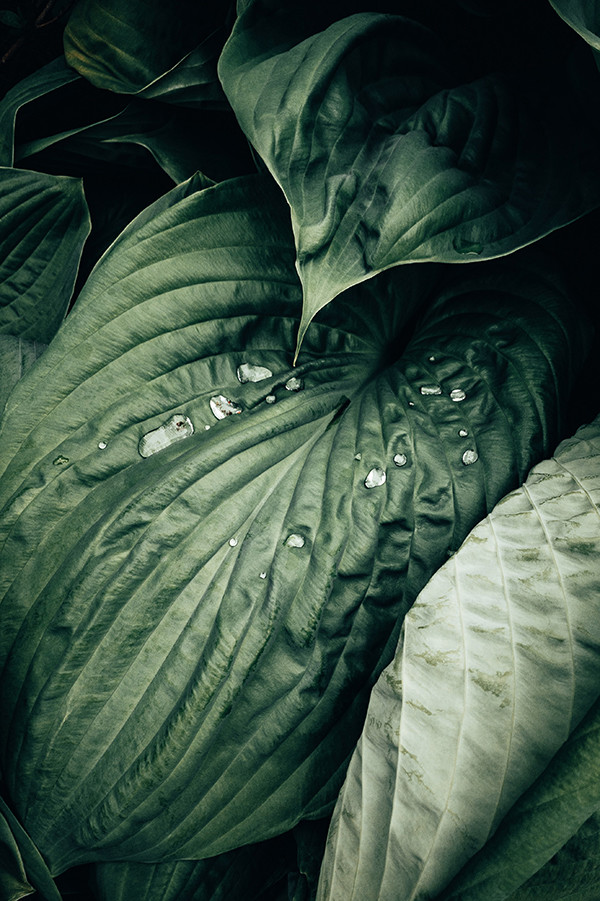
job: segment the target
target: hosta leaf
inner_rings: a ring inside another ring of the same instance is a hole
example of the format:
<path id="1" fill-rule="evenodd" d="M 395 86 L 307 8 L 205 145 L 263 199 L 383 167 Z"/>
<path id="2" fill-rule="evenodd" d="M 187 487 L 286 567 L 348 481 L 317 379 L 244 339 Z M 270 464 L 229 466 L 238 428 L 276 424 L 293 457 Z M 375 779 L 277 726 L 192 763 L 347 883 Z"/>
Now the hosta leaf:
<path id="1" fill-rule="evenodd" d="M 14 134 L 16 117 L 20 108 L 27 103 L 59 88 L 80 78 L 79 74 L 66 64 L 64 57 L 59 57 L 41 69 L 19 82 L 7 92 L 0 102 L 0 166 L 12 166 L 14 161 Z"/>
<path id="2" fill-rule="evenodd" d="M 596 51 L 600 51 L 600 4 L 595 0 L 550 0 L 551 5 L 561 18 L 565 21 Z"/>
<path id="3" fill-rule="evenodd" d="M 255 176 L 196 191 L 197 182 L 184 183 L 139 216 L 103 256 L 54 342 L 10 394 L 0 436 L 0 536 L 3 564 L 0 574 L 1 764 L 15 809 L 55 873 L 86 860 L 204 858 L 290 830 L 300 819 L 328 814 L 361 726 L 371 684 L 394 650 L 397 624 L 429 577 L 487 510 L 553 446 L 569 384 L 584 355 L 587 330 L 551 265 L 524 257 L 476 267 L 401 267 L 367 282 L 326 309 L 309 329 L 297 369 L 290 367 L 301 305 L 287 205 L 270 176 Z M 422 304 L 428 311 L 407 346 L 408 325 Z"/>
<path id="4" fill-rule="evenodd" d="M 94 885 L 98 901 L 129 901 L 134 898 L 138 901 L 260 901 L 270 887 L 282 879 L 293 866 L 293 844 L 288 836 L 281 836 L 264 843 L 246 846 L 216 857 L 199 861 L 188 860 L 170 861 L 155 864 L 149 863 L 116 862 L 96 864 L 94 876 Z"/>
<path id="5" fill-rule="evenodd" d="M 0 418 L 10 392 L 26 371 L 44 351 L 47 346 L 38 342 L 25 340 L 20 337 L 11 335 L 0 335 Z"/>
<path id="6" fill-rule="evenodd" d="M 523 486 L 502 500 L 427 585 L 404 620 L 402 637 L 396 657 L 381 675 L 372 693 L 365 726 L 337 805 L 319 886 L 319 898 L 401 899 L 433 898 L 485 842 L 509 808 L 542 771 L 598 696 L 600 671 L 600 574 L 596 565 L 600 551 L 600 419 L 560 446 L 553 458 L 534 467 Z"/>
<path id="7" fill-rule="evenodd" d="M 3 901 L 14 901 L 32 894 L 37 890 L 42 901 L 62 901 L 60 893 L 41 855 L 12 812 L 1 797 L 0 799 L 0 886 Z"/>
<path id="8" fill-rule="evenodd" d="M 41 174 L 36 172 L 0 167 L 0 246 L 2 257 L 0 264 L 0 334 L 13 334 L 34 341 L 49 342 L 58 328 L 68 308 L 84 243 L 90 230 L 89 215 L 80 179 Z"/>
<path id="9" fill-rule="evenodd" d="M 198 5 L 189 0 L 179 3 L 176 11 L 157 0 L 102 0 L 79 0 L 71 14 L 64 33 L 64 46 L 66 62 L 97 87 L 121 93 L 136 93 L 167 76 L 163 83 L 157 83 L 152 96 L 169 95 L 172 101 L 176 92 L 190 92 L 194 102 L 203 91 L 209 99 L 215 99 L 216 57 L 220 48 L 213 35 L 222 20 L 222 11 L 215 2 Z M 209 35 L 205 43 L 194 49 L 198 34 Z"/>
<path id="10" fill-rule="evenodd" d="M 565 77 L 545 80 L 545 89 L 532 92 L 522 78 L 515 87 L 503 76 L 488 75 L 468 84 L 456 85 L 444 61 L 446 55 L 441 43 L 428 29 L 403 17 L 367 13 L 353 15 L 311 35 L 311 17 L 269 0 L 256 0 L 239 17 L 219 61 L 219 77 L 242 127 L 281 186 L 291 207 L 304 307 L 298 342 L 315 313 L 345 289 L 395 264 L 424 260 L 462 262 L 504 255 L 534 241 L 599 205 L 596 139 L 586 122 L 585 112 L 569 94 Z M 562 128 L 554 127 L 559 107 Z"/>

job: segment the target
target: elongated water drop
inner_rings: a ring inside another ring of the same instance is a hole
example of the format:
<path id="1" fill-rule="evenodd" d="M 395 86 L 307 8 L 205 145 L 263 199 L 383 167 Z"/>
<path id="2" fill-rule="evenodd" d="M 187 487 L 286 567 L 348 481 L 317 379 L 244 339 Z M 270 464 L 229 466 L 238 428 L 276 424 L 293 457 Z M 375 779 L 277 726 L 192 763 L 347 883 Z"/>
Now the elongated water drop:
<path id="1" fill-rule="evenodd" d="M 459 388 L 456 388 L 451 390 L 450 394 L 450 398 L 455 402 L 460 402 L 465 400 L 467 395 L 463 389 Z"/>
<path id="2" fill-rule="evenodd" d="M 428 396 L 441 395 L 442 391 L 441 386 L 437 385 L 424 385 L 420 387 L 420 391 L 421 395 Z"/>
<path id="3" fill-rule="evenodd" d="M 225 418 L 230 415 L 242 413 L 242 408 L 237 405 L 223 395 L 212 396 L 210 400 L 210 406 L 215 418 L 220 420 Z"/>
<path id="4" fill-rule="evenodd" d="M 301 535 L 296 533 L 292 533 L 287 538 L 285 543 L 286 547 L 301 548 L 305 545 L 305 538 Z"/>
<path id="5" fill-rule="evenodd" d="M 193 434 L 194 430 L 193 424 L 189 418 L 181 413 L 177 413 L 171 417 L 168 421 L 159 427 L 146 433 L 140 440 L 138 446 L 138 450 L 141 456 L 146 458 L 181 440 L 188 438 Z"/>
<path id="6" fill-rule="evenodd" d="M 401 467 L 407 465 L 407 458 L 405 454 L 401 453 L 394 454 L 393 461 L 397 467 Z"/>
<path id="7" fill-rule="evenodd" d="M 464 452 L 462 456 L 462 461 L 464 465 L 470 465 L 474 463 L 478 460 L 478 454 L 474 449 L 469 449 Z"/>
<path id="8" fill-rule="evenodd" d="M 386 472 L 381 468 L 375 466 L 368 474 L 364 482 L 365 487 L 369 489 L 382 486 L 386 481 Z"/>
<path id="9" fill-rule="evenodd" d="M 303 389 L 304 384 L 302 379 L 297 377 L 291 377 L 285 384 L 285 388 L 289 391 L 295 392 Z"/>
<path id="10" fill-rule="evenodd" d="M 257 382 L 272 377 L 273 373 L 269 368 L 249 363 L 242 363 L 237 368 L 237 378 L 241 383 L 252 382 Z"/>

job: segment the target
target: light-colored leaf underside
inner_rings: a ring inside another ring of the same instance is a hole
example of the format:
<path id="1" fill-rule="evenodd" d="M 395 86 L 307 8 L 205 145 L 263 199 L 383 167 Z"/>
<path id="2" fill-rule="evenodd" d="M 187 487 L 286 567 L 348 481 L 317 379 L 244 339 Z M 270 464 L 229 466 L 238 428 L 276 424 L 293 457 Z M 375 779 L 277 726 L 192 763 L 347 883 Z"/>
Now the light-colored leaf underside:
<path id="1" fill-rule="evenodd" d="M 560 445 L 554 457 L 535 466 L 523 486 L 502 500 L 427 585 L 406 617 L 396 658 L 380 677 L 372 693 L 365 726 L 337 806 L 321 878 L 319 898 L 400 901 L 433 898 L 485 842 L 509 808 L 542 771 L 599 695 L 600 671 L 600 419 Z"/>

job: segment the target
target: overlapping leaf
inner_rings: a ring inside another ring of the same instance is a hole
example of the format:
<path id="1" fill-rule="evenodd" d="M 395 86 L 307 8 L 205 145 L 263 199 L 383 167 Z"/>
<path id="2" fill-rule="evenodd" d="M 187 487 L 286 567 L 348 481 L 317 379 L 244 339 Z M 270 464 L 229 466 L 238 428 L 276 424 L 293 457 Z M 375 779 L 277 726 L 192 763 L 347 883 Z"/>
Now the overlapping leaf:
<path id="1" fill-rule="evenodd" d="M 600 6 L 596 0 L 550 0 L 552 7 L 595 51 L 600 51 Z"/>
<path id="2" fill-rule="evenodd" d="M 435 574 L 405 618 L 402 639 L 394 662 L 383 672 L 372 694 L 365 726 L 336 809 L 317 897 L 384 900 L 434 898 L 495 830 L 504 814 L 542 771 L 597 698 L 600 684 L 600 574 L 597 563 L 600 552 L 600 419 L 557 448 L 555 457 L 534 467 L 523 487 L 504 498 L 468 537 L 456 555 Z M 503 898 L 497 872 L 477 897 L 488 901 Z M 545 850 L 554 837 L 541 815 L 536 832 Z M 521 861 L 502 857 L 514 880 Z M 472 897 L 463 884 L 451 897 L 465 901 Z M 530 864 L 532 850 L 525 842 L 521 857 Z M 583 821 L 589 815 L 578 797 L 577 812 Z"/>
<path id="3" fill-rule="evenodd" d="M 65 315 L 72 293 L 84 243 L 90 231 L 89 215 L 80 179 L 41 174 L 36 172 L 0 167 L 0 334 L 18 335 L 26 339 L 46 343 L 50 341 Z"/>
<path id="4" fill-rule="evenodd" d="M 10 392 L 26 371 L 45 350 L 46 345 L 33 341 L 28 341 L 14 335 L 0 335 L 0 418 Z"/>
<path id="5" fill-rule="evenodd" d="M 307 333 L 298 368 L 290 367 L 302 302 L 287 208 L 270 177 L 239 179 L 197 192 L 197 182 L 184 183 L 137 218 L 102 258 L 53 344 L 13 390 L 0 433 L 1 590 L 1 762 L 14 808 L 54 873 L 85 860 L 157 860 L 209 856 L 286 831 L 301 819 L 329 812 L 360 729 L 372 683 L 394 650 L 397 624 L 424 584 L 479 519 L 553 446 L 569 384 L 584 355 L 587 331 L 555 273 L 526 256 L 472 268 L 401 267 L 367 282 L 322 312 Z M 428 310 L 407 347 L 408 324 L 421 304 Z M 242 412 L 216 419 L 213 410 Z"/>
<path id="6" fill-rule="evenodd" d="M 265 0 L 245 5 L 219 60 L 219 75 L 240 124 L 280 184 L 291 207 L 304 306 L 299 341 L 315 313 L 346 288 L 398 263 L 428 260 L 462 262 L 500 256 L 532 242 L 599 205 L 600 183 L 597 172 L 597 140 L 568 89 L 565 76 L 545 77 L 545 90 L 530 90 L 522 77 L 517 85 L 491 74 L 469 84 L 457 85 L 447 64 L 445 49 L 435 35 L 417 23 L 399 16 L 358 13 L 313 34 L 313 22 L 302 9 Z"/>

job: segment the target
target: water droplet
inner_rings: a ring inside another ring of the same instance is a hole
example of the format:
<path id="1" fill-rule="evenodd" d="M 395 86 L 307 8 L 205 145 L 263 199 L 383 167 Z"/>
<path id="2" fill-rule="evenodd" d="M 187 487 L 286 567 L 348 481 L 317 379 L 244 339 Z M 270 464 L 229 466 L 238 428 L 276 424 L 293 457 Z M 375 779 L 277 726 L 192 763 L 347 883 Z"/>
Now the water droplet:
<path id="1" fill-rule="evenodd" d="M 469 434 L 467 429 L 461 428 L 458 433 L 459 436 L 462 437 L 467 437 L 468 435 Z"/>
<path id="2" fill-rule="evenodd" d="M 261 579 L 266 579 L 267 575 L 267 573 L 263 571 L 263 572 L 260 573 L 259 576 Z"/>
<path id="3" fill-rule="evenodd" d="M 98 444 L 98 448 L 102 450 L 106 449 L 107 445 L 107 442 L 105 441 L 100 441 Z"/>
<path id="4" fill-rule="evenodd" d="M 421 395 L 427 396 L 442 395 L 442 390 L 439 385 L 425 385 L 420 387 L 420 391 Z"/>
<path id="5" fill-rule="evenodd" d="M 237 369 L 237 378 L 241 383 L 252 382 L 257 382 L 272 377 L 273 373 L 271 370 L 265 367 L 248 363 L 241 363 Z"/>
<path id="6" fill-rule="evenodd" d="M 450 394 L 450 398 L 455 402 L 460 402 L 465 400 L 467 395 L 463 389 L 459 388 L 456 388 L 451 390 Z"/>
<path id="7" fill-rule="evenodd" d="M 285 387 L 287 390 L 295 392 L 303 389 L 304 383 L 302 379 L 297 377 L 292 377 L 285 383 Z"/>
<path id="8" fill-rule="evenodd" d="M 66 457 L 62 455 L 58 455 L 53 461 L 53 465 L 57 466 L 64 465 L 69 463 L 69 458 Z"/>
<path id="9" fill-rule="evenodd" d="M 478 459 L 478 454 L 475 450 L 469 449 L 464 452 L 462 456 L 462 461 L 464 465 L 469 465 L 475 463 Z"/>
<path id="10" fill-rule="evenodd" d="M 207 425 L 204 426 L 204 430 L 208 431 L 209 429 L 210 431 L 211 426 L 207 424 Z"/>
<path id="11" fill-rule="evenodd" d="M 410 401 L 408 402 L 408 406 L 413 407 L 415 406 L 414 402 Z"/>
<path id="12" fill-rule="evenodd" d="M 140 440 L 138 446 L 138 450 L 141 456 L 146 458 L 181 440 L 188 438 L 193 434 L 194 430 L 193 424 L 189 418 L 181 413 L 177 413 L 171 417 L 168 421 L 159 427 L 146 433 Z"/>
<path id="13" fill-rule="evenodd" d="M 474 242 L 457 236 L 454 239 L 453 246 L 456 251 L 461 254 L 469 254 L 480 255 L 483 251 L 484 245 L 478 242 Z"/>
<path id="14" fill-rule="evenodd" d="M 287 538 L 285 543 L 286 547 L 301 548 L 305 545 L 305 539 L 301 534 L 292 533 Z"/>
<path id="15" fill-rule="evenodd" d="M 435 362 L 436 360 L 436 356 L 434 355 L 430 355 L 428 359 L 430 363 L 431 362 Z"/>
<path id="16" fill-rule="evenodd" d="M 266 403 L 270 404 L 274 404 L 275 403 L 277 399 L 275 395 L 270 394 L 265 397 L 265 399 Z"/>
<path id="17" fill-rule="evenodd" d="M 407 458 L 405 454 L 401 453 L 394 454 L 393 461 L 397 467 L 401 467 L 407 465 Z"/>
<path id="18" fill-rule="evenodd" d="M 236 547 L 238 544 L 238 539 L 234 537 L 233 537 L 229 539 L 229 545 L 232 547 Z"/>
<path id="19" fill-rule="evenodd" d="M 362 454 L 359 452 L 354 455 L 354 459 L 359 462 L 362 458 Z"/>
<path id="20" fill-rule="evenodd" d="M 230 415 L 242 413 L 242 409 L 229 399 L 222 395 L 212 396 L 210 400 L 210 406 L 215 418 L 220 420 L 225 418 Z"/>
<path id="21" fill-rule="evenodd" d="M 386 481 L 386 471 L 378 467 L 374 467 L 368 474 L 364 483 L 366 488 L 372 488 L 382 486 Z"/>

